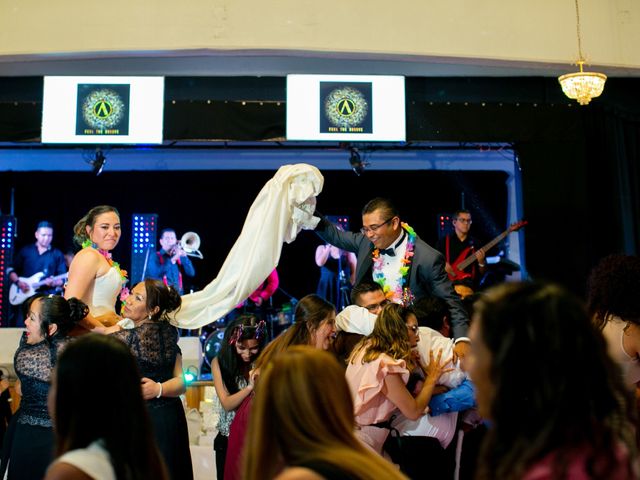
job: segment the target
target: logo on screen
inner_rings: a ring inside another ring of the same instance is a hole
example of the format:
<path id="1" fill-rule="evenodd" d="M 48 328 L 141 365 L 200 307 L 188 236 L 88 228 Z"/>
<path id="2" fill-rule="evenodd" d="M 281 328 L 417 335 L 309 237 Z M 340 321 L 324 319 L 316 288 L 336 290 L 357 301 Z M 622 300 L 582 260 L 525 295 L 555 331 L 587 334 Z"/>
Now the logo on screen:
<path id="1" fill-rule="evenodd" d="M 129 135 L 129 115 L 130 85 L 126 84 L 111 85 L 103 84 L 79 84 L 77 99 L 76 135 Z"/>
<path id="2" fill-rule="evenodd" d="M 320 133 L 359 133 L 368 134 L 372 133 L 372 82 L 320 82 Z"/>

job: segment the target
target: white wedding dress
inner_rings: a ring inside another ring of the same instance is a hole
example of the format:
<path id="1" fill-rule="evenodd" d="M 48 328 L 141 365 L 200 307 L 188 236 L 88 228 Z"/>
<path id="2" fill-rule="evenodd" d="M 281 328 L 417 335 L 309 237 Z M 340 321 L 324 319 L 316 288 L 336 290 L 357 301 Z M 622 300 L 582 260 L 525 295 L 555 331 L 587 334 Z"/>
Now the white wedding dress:
<path id="1" fill-rule="evenodd" d="M 110 313 L 115 313 L 115 305 L 122 286 L 122 279 L 118 271 L 112 266 L 106 274 L 96 278 L 94 283 L 94 287 L 91 300 L 89 307 L 91 315 L 95 318 Z"/>

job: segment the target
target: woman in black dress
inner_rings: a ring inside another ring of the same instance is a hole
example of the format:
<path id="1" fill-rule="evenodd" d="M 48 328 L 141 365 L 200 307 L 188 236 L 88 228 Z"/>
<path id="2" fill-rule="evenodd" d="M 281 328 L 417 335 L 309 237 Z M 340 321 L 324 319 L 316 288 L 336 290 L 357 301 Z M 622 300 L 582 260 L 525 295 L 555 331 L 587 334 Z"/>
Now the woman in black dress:
<path id="1" fill-rule="evenodd" d="M 178 346 L 178 330 L 168 322 L 168 314 L 178 309 L 182 303 L 178 291 L 158 280 L 148 279 L 137 284 L 126 299 L 122 313 L 123 317 L 131 319 L 133 328 L 125 329 L 112 334 L 129 346 L 136 359 L 142 377 L 141 384 L 143 397 L 146 401 L 153 426 L 157 443 L 167 467 L 170 478 L 175 480 L 192 479 L 193 475 L 185 413 L 180 397 L 186 390 L 183 376 L 181 352 Z"/>
<path id="2" fill-rule="evenodd" d="M 56 363 L 57 357 L 69 340 L 68 332 L 89 313 L 89 309 L 84 303 L 74 298 L 67 300 L 60 296 L 32 296 L 25 305 L 26 316 L 25 321 L 26 331 L 14 356 L 14 366 L 19 379 L 22 396 L 19 410 L 13 418 L 3 447 L 2 462 L 0 469 L 0 479 L 7 470 L 8 479 L 42 479 L 53 456 L 54 437 L 51 419 L 47 410 L 47 401 L 50 385 L 51 373 Z"/>
<path id="3" fill-rule="evenodd" d="M 356 262 L 356 258 L 354 253 L 341 250 L 336 247 L 329 244 L 317 246 L 315 257 L 316 263 L 320 269 L 320 277 L 317 288 L 316 294 L 322 298 L 334 304 L 339 311 L 343 309 L 350 304 L 350 292 L 355 280 Z"/>

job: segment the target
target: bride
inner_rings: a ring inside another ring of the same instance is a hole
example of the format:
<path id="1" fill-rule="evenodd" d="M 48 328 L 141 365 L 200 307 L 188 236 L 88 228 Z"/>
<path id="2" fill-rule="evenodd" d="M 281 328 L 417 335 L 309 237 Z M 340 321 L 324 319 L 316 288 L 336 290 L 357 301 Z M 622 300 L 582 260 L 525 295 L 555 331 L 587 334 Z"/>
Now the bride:
<path id="1" fill-rule="evenodd" d="M 74 241 L 83 247 L 75 256 L 69 268 L 68 281 L 65 290 L 65 298 L 78 298 L 89 306 L 89 314 L 79 323 L 84 329 L 89 330 L 100 327 L 113 325 L 121 319 L 115 312 L 115 306 L 118 295 L 126 283 L 126 271 L 120 269 L 119 265 L 111 259 L 111 251 L 118 244 L 121 234 L 120 216 L 116 208 L 106 205 L 93 207 L 74 227 Z"/>

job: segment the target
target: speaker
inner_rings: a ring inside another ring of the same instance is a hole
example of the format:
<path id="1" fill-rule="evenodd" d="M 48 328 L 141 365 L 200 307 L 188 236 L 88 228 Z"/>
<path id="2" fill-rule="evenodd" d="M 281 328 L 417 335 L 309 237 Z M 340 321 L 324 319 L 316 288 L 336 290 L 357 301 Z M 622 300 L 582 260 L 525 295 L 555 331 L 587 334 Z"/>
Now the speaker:
<path id="1" fill-rule="evenodd" d="M 8 215 L 0 215 L 0 326 L 4 327 L 8 326 L 9 316 L 9 310 L 10 306 L 8 300 L 8 292 L 10 287 L 8 280 L 8 276 L 6 272 L 7 267 L 12 264 L 14 248 L 14 241 L 17 231 L 16 226 L 17 222 L 15 217 Z"/>

